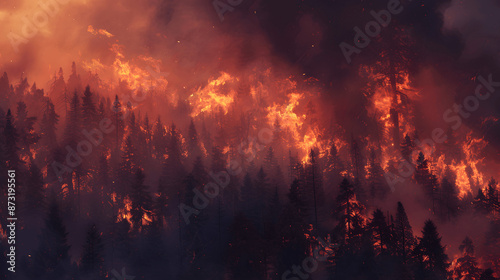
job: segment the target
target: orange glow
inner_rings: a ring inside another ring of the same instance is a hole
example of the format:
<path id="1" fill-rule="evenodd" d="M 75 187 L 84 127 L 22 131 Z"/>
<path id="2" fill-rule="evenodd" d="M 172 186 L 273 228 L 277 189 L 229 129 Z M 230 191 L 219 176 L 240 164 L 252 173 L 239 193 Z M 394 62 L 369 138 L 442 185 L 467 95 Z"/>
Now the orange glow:
<path id="1" fill-rule="evenodd" d="M 299 155 L 303 163 L 307 162 L 310 150 L 314 148 L 320 148 L 320 154 L 324 153 L 326 147 L 326 143 L 320 143 L 323 142 L 319 139 L 320 132 L 318 127 L 314 125 L 306 124 L 307 115 L 305 114 L 298 113 L 298 107 L 302 99 L 304 99 L 305 94 L 291 93 L 288 97 L 288 102 L 283 104 L 273 103 L 273 105 L 267 108 L 267 117 L 269 125 L 273 125 L 278 121 L 285 132 L 289 133 L 291 138 L 289 142 L 294 144 L 294 145 L 299 151 L 300 155 Z"/>
<path id="2" fill-rule="evenodd" d="M 154 77 L 155 72 L 159 72 L 159 66 L 162 62 L 151 57 L 139 56 L 135 59 L 139 62 L 147 65 L 143 68 L 128 61 L 125 61 L 122 49 L 123 47 L 117 44 L 114 44 L 111 49 L 116 54 L 115 60 L 113 64 L 114 72 L 117 76 L 119 81 L 125 81 L 131 90 L 144 90 L 150 88 L 162 89 L 166 87 L 168 83 L 164 76 Z"/>
<path id="3" fill-rule="evenodd" d="M 205 112 L 215 112 L 215 110 L 219 108 L 223 110 L 224 114 L 228 114 L 229 107 L 234 101 L 236 93 L 233 89 L 228 89 L 224 87 L 227 84 L 237 81 L 237 79 L 233 77 L 226 73 L 222 72 L 219 78 L 209 81 L 208 85 L 203 88 L 198 89 L 197 91 L 189 96 L 188 100 L 193 109 L 190 117 L 195 117 Z"/>
<path id="4" fill-rule="evenodd" d="M 113 64 L 107 65 L 97 58 L 82 61 L 83 68 L 91 73 L 99 74 L 99 76 L 105 78 L 103 82 L 105 88 L 110 89 L 116 88 L 119 92 L 123 92 L 123 86 L 134 93 L 138 97 L 136 101 L 142 101 L 143 95 L 154 89 L 154 91 L 165 91 L 168 84 L 166 77 L 168 74 L 161 71 L 162 62 L 158 59 L 143 55 L 139 55 L 135 57 L 129 58 L 125 55 L 124 47 L 117 43 L 113 43 L 109 49 L 114 56 Z M 171 102 L 176 101 L 175 93 L 170 96 Z"/>
<path id="5" fill-rule="evenodd" d="M 298 115 L 293 111 L 299 104 L 299 100 L 303 98 L 303 94 L 293 93 L 289 95 L 289 103 L 281 105 L 275 103 L 267 109 L 268 113 L 267 117 L 270 124 L 272 125 L 279 119 L 281 126 L 289 130 L 296 141 L 300 138 L 299 133 L 299 128 L 304 124 L 305 115 Z"/>
<path id="6" fill-rule="evenodd" d="M 99 30 L 94 29 L 92 25 L 89 25 L 87 31 L 92 34 L 95 35 L 99 34 L 102 35 L 103 35 L 109 38 L 114 36 L 114 35 L 103 29 L 97 29 Z"/>
<path id="7" fill-rule="evenodd" d="M 119 209 L 118 212 L 118 222 L 121 221 L 126 220 L 131 224 L 133 224 L 131 220 L 132 216 L 130 212 L 130 211 L 132 207 L 132 202 L 128 196 L 126 198 L 125 196 L 123 203 L 124 203 L 124 207 Z"/>
<path id="8" fill-rule="evenodd" d="M 471 131 L 466 136 L 463 144 L 461 148 L 465 158 L 459 162 L 452 160 L 450 164 L 445 164 L 446 160 L 445 155 L 440 155 L 436 160 L 435 168 L 440 177 L 446 176 L 444 173 L 448 167 L 456 176 L 456 185 L 458 189 L 460 198 L 462 198 L 468 194 L 473 194 L 474 192 L 472 188 L 474 186 L 482 188 L 487 181 L 487 176 L 480 171 L 479 171 L 484 158 L 478 156 L 487 145 L 487 141 L 481 138 L 473 138 Z"/>

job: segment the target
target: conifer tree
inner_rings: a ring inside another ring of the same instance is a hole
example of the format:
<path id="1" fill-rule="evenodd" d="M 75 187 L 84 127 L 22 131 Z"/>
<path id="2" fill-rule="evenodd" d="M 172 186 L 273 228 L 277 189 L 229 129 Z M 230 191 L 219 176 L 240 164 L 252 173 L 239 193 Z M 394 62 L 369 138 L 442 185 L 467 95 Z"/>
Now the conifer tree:
<path id="1" fill-rule="evenodd" d="M 190 164 L 194 163 L 194 160 L 202 154 L 199 141 L 199 138 L 194 122 L 192 118 L 191 120 L 188 131 L 188 137 L 187 141 L 189 158 L 188 160 Z"/>
<path id="2" fill-rule="evenodd" d="M 401 154 L 403 158 L 411 164 L 413 164 L 413 163 L 415 159 L 411 158 L 415 145 L 414 143 L 408 134 L 406 135 L 405 135 L 404 139 L 401 145 Z"/>
<path id="3" fill-rule="evenodd" d="M 210 132 L 207 128 L 205 123 L 203 120 L 202 133 L 202 141 L 204 145 L 206 151 L 212 151 L 213 147 L 213 141 L 212 136 Z"/>
<path id="4" fill-rule="evenodd" d="M 53 197 L 49 207 L 48 215 L 45 221 L 45 225 L 40 236 L 38 249 L 35 251 L 33 263 L 32 272 L 36 277 L 36 279 L 47 280 L 64 280 L 68 279 L 70 271 L 70 260 L 69 251 L 70 247 L 67 240 L 68 233 L 61 217 L 61 213 L 58 204 Z"/>
<path id="5" fill-rule="evenodd" d="M 97 203 L 100 207 L 92 207 L 97 211 L 104 211 L 108 217 L 117 214 L 113 211 L 115 206 L 111 196 L 111 189 L 110 171 L 107 156 L 107 152 L 105 155 L 104 153 L 99 155 L 97 164 L 97 168 L 95 171 L 94 182 L 91 187 L 91 195 L 95 198 Z"/>
<path id="6" fill-rule="evenodd" d="M 120 197 L 124 197 L 124 194 L 128 192 L 128 188 L 133 179 L 133 170 L 136 169 L 137 164 L 136 159 L 136 150 L 133 144 L 130 136 L 128 136 L 125 141 L 122 153 L 120 165 L 118 171 L 117 177 L 115 181 L 119 182 L 119 187 L 122 189 L 116 190 Z"/>
<path id="7" fill-rule="evenodd" d="M 330 187 L 333 186 L 338 186 L 342 179 L 341 171 L 342 173 L 345 169 L 344 164 L 340 158 L 336 147 L 334 142 L 332 142 L 328 151 L 327 159 L 326 164 L 324 171 L 325 179 L 325 185 L 327 193 L 325 194 L 328 196 L 333 196 L 334 194 L 332 193 L 335 188 Z M 327 190 L 332 190 L 330 192 Z"/>
<path id="8" fill-rule="evenodd" d="M 432 174 L 429 168 L 429 164 L 427 160 L 422 152 L 420 152 L 417 161 L 417 167 L 416 171 L 414 175 L 416 182 L 422 185 L 425 193 L 430 200 L 431 200 L 433 213 L 435 211 L 436 204 L 435 206 L 437 190 L 438 185 L 437 178 L 434 174 Z"/>
<path id="9" fill-rule="evenodd" d="M 74 92 L 73 96 L 70 102 L 69 110 L 66 117 L 66 127 L 64 133 L 64 144 L 69 146 L 75 149 L 78 142 L 81 138 L 81 109 L 80 102 L 78 96 L 76 92 Z"/>
<path id="10" fill-rule="evenodd" d="M 83 94 L 82 99 L 82 128 L 86 129 L 88 131 L 98 127 L 97 113 L 97 109 L 94 100 L 94 95 L 91 91 L 89 86 L 87 86 Z"/>
<path id="11" fill-rule="evenodd" d="M 439 206 L 441 209 L 440 213 L 442 218 L 449 220 L 457 215 L 459 210 L 459 206 L 458 191 L 454 183 L 450 182 L 447 178 L 443 178 L 441 185 L 440 197 Z"/>
<path id="12" fill-rule="evenodd" d="M 14 90 L 14 94 L 15 94 L 17 98 L 21 99 L 23 96 L 29 92 L 29 84 L 27 80 L 27 77 L 24 77 L 24 74 L 21 74 L 21 76 L 19 82 L 15 87 Z"/>
<path id="13" fill-rule="evenodd" d="M 252 205 L 249 206 L 254 209 L 252 209 L 253 215 L 249 216 L 249 219 L 254 222 L 257 226 L 257 230 L 263 230 L 265 210 L 268 206 L 270 196 L 269 189 L 269 181 L 267 175 L 262 167 L 258 171 L 256 178 L 253 183 L 255 193 L 253 194 Z"/>
<path id="14" fill-rule="evenodd" d="M 478 264 L 476 258 L 474 254 L 474 248 L 472 240 L 467 236 L 459 247 L 460 252 L 463 253 L 461 257 L 457 259 L 457 262 L 454 269 L 454 276 L 456 279 L 471 280 L 478 280 L 480 276 L 480 269 L 478 268 Z"/>
<path id="15" fill-rule="evenodd" d="M 184 257 L 188 267 L 188 274 L 192 277 L 201 277 L 204 272 L 204 268 L 207 254 L 203 238 L 203 229 L 208 218 L 206 212 L 202 210 L 199 213 L 190 217 L 190 224 L 183 227 L 182 230 L 181 239 Z M 194 189 L 196 188 L 201 191 L 202 187 L 199 182 L 204 175 L 200 174 L 194 175 L 202 170 L 200 166 L 199 166 L 197 171 L 193 170 L 193 172 L 187 175 L 184 181 L 185 189 L 183 201 L 186 205 L 193 205 Z"/>
<path id="16" fill-rule="evenodd" d="M 380 165 L 376 158 L 375 152 L 372 149 L 370 156 L 368 172 L 368 185 L 370 190 L 370 194 L 373 199 L 384 199 L 389 192 L 389 186 L 387 185 L 387 181 L 384 176 L 384 171 Z"/>
<path id="17" fill-rule="evenodd" d="M 9 80 L 8 75 L 5 71 L 2 76 L 0 78 L 0 96 L 3 98 L 7 98 L 11 93 L 11 86 Z"/>
<path id="18" fill-rule="evenodd" d="M 245 177 L 244 175 L 243 183 L 241 187 L 241 199 L 242 201 L 240 205 L 240 210 L 244 213 L 246 217 L 251 218 L 252 216 L 252 218 L 257 216 L 254 212 L 254 206 L 256 202 L 257 196 L 257 192 L 255 188 L 250 174 L 246 173 Z"/>
<path id="19" fill-rule="evenodd" d="M 306 220 L 305 204 L 301 198 L 299 192 L 299 180 L 294 180 L 290 187 L 288 195 L 288 202 L 284 207 L 283 211 L 280 218 L 279 229 L 281 244 L 278 257 L 278 271 L 285 271 L 295 264 L 299 261 L 305 258 L 307 249 L 309 245 L 305 237 L 305 233 L 308 227 Z"/>
<path id="20" fill-rule="evenodd" d="M 148 114 L 146 114 L 142 126 L 144 130 L 143 151 L 145 155 L 148 155 L 148 158 L 152 153 L 152 126 L 149 120 Z"/>
<path id="21" fill-rule="evenodd" d="M 40 125 L 41 129 L 40 141 L 39 143 L 42 148 L 41 152 L 45 153 L 42 158 L 45 160 L 45 164 L 50 164 L 50 152 L 54 150 L 57 146 L 57 138 L 56 134 L 57 130 L 57 126 L 59 122 L 59 116 L 56 112 L 53 104 L 49 98 L 45 103 L 43 115 Z"/>
<path id="22" fill-rule="evenodd" d="M 419 270 L 417 273 L 417 279 L 446 279 L 447 277 L 449 264 L 448 261 L 448 257 L 445 253 L 445 247 L 441 245 L 441 238 L 438 233 L 435 225 L 431 220 L 427 220 L 425 223 L 421 238 L 419 238 L 419 242 L 415 249 L 414 254 L 419 264 Z"/>
<path id="23" fill-rule="evenodd" d="M 412 251 L 416 243 L 414 235 L 403 205 L 401 202 L 398 202 L 397 207 L 396 217 L 394 222 L 393 237 L 393 250 L 395 255 L 402 258 L 403 262 L 407 262 Z"/>
<path id="24" fill-rule="evenodd" d="M 354 183 L 353 181 L 354 190 L 358 199 L 362 202 L 366 202 L 366 194 L 364 188 L 365 178 L 364 159 L 361 150 L 357 141 L 353 138 L 351 142 L 351 156 L 352 170 L 354 177 Z"/>
<path id="25" fill-rule="evenodd" d="M 318 163 L 317 153 L 312 149 L 311 149 L 309 154 L 308 161 L 306 165 L 306 175 L 305 180 L 311 196 L 313 211 L 310 212 L 314 214 L 314 225 L 316 230 L 318 230 L 318 210 L 320 213 L 324 204 L 324 198 L 323 179 L 322 175 L 321 168 Z"/>
<path id="26" fill-rule="evenodd" d="M 6 114 L 6 118 L 4 132 L 4 143 L 5 161 L 6 159 L 8 169 L 14 170 L 18 170 L 18 168 L 24 163 L 19 157 L 19 149 L 18 142 L 19 136 L 15 127 L 13 123 L 13 117 L 11 113 L 10 108 Z"/>
<path id="27" fill-rule="evenodd" d="M 104 279 L 106 271 L 104 267 L 103 244 L 101 234 L 97 229 L 96 225 L 94 223 L 89 229 L 86 234 L 86 239 L 85 243 L 83 247 L 83 252 L 80 261 L 80 269 L 82 276 L 86 277 L 90 279 Z"/>
<path id="28" fill-rule="evenodd" d="M 359 241 L 359 239 L 363 233 L 364 221 L 362 214 L 364 210 L 364 206 L 356 199 L 356 195 L 354 191 L 354 186 L 349 182 L 347 178 L 344 178 L 339 187 L 340 189 L 336 200 L 337 202 L 337 207 L 335 212 L 338 223 L 336 228 L 339 235 L 345 244 L 353 244 L 353 242 Z"/>
<path id="29" fill-rule="evenodd" d="M 37 143 L 40 137 L 34 130 L 34 125 L 37 119 L 36 117 L 29 117 L 28 114 L 27 107 L 25 103 L 21 101 L 17 105 L 17 117 L 15 123 L 16 129 L 19 135 L 19 143 L 20 153 L 23 155 L 27 155 L 32 157 L 30 149 L 31 146 Z"/>
<path id="30" fill-rule="evenodd" d="M 487 186 L 485 197 L 486 195 L 486 201 L 487 209 L 489 213 L 498 213 L 500 210 L 500 204 L 498 192 L 497 187 L 497 182 L 495 179 L 491 178 L 491 179 L 488 183 L 488 188 Z"/>
<path id="31" fill-rule="evenodd" d="M 173 214 L 182 196 L 182 184 L 186 174 L 183 163 L 182 151 L 180 135 L 176 128 L 175 124 L 172 124 L 169 129 L 166 146 L 166 153 L 167 157 L 164 162 L 161 179 L 162 184 L 162 188 L 161 192 L 165 194 L 169 199 L 168 208 L 169 213 Z"/>
<path id="32" fill-rule="evenodd" d="M 50 92 L 49 90 L 50 95 L 55 97 L 55 101 L 56 107 L 60 110 L 62 109 L 64 113 L 64 117 L 66 117 L 67 111 L 67 105 L 70 101 L 70 96 L 66 93 L 68 93 L 66 86 L 66 83 L 64 79 L 63 69 L 59 68 L 57 75 L 55 75 L 50 87 Z"/>
<path id="33" fill-rule="evenodd" d="M 44 185 L 43 176 L 39 168 L 32 162 L 29 169 L 29 175 L 26 181 L 26 190 L 24 194 L 24 204 L 25 210 L 27 214 L 31 215 L 43 212 L 44 206 L 45 206 L 44 199 L 45 198 L 44 191 Z"/>
<path id="34" fill-rule="evenodd" d="M 160 116 L 158 116 L 155 126 L 154 130 L 152 143 L 153 143 L 154 150 L 156 159 L 163 161 L 164 157 L 164 155 L 166 152 L 166 144 L 167 134 L 164 126 L 161 120 Z"/>
<path id="35" fill-rule="evenodd" d="M 387 225 L 386 218 L 382 211 L 380 209 L 376 209 L 373 213 L 373 217 L 369 223 L 369 227 L 372 231 L 374 242 L 374 247 L 376 251 L 380 254 L 384 254 L 389 248 L 391 239 L 389 226 Z"/>
<path id="36" fill-rule="evenodd" d="M 142 228 L 143 221 L 146 215 L 151 215 L 152 205 L 152 200 L 148 190 L 149 187 L 144 185 L 145 176 L 142 170 L 139 168 L 136 172 L 134 181 L 131 188 L 130 197 L 132 204 L 130 211 L 132 217 L 131 220 L 133 224 L 134 229 L 138 230 Z"/>
<path id="37" fill-rule="evenodd" d="M 481 213 L 488 213 L 488 208 L 486 196 L 485 196 L 483 191 L 480 187 L 478 190 L 478 192 L 474 200 L 474 206 L 475 210 Z"/>
<path id="38" fill-rule="evenodd" d="M 121 146 L 124 129 L 123 112 L 122 105 L 119 100 L 118 95 L 116 95 L 114 101 L 112 105 L 112 121 L 115 128 L 114 134 L 114 138 L 115 150 L 118 151 L 120 146 Z"/>
<path id="39" fill-rule="evenodd" d="M 74 62 L 72 62 L 71 71 L 71 73 L 68 79 L 67 86 L 69 92 L 73 92 L 75 91 L 81 94 L 82 90 L 82 87 L 80 75 L 77 74 L 76 63 Z"/>

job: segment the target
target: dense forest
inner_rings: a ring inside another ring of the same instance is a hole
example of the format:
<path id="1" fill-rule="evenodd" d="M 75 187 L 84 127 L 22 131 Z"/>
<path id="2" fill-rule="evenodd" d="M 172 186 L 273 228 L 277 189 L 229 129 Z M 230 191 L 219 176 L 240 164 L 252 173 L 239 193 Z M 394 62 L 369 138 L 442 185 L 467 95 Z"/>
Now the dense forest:
<path id="1" fill-rule="evenodd" d="M 499 267 L 500 237 L 499 202 L 497 181 L 493 178 L 474 195 L 459 196 L 456 174 L 448 169 L 442 179 L 436 176 L 423 152 L 416 152 L 415 139 L 408 135 L 403 138 L 397 150 L 404 158 L 417 153 L 414 174 L 398 185 L 417 186 L 425 196 L 421 210 L 428 208 L 432 218 L 422 224 L 411 224 L 402 202 L 390 204 L 391 211 L 382 211 L 376 205 L 387 203 L 386 198 L 394 193 L 394 186 L 380 162 L 380 154 L 352 136 L 344 158 L 334 142 L 323 151 L 312 147 L 303 159 L 297 157 L 298 153 L 289 149 L 284 152 L 287 132 L 277 120 L 273 126 L 258 130 L 253 126 L 244 133 L 245 123 L 220 110 L 209 118 L 215 122 L 209 127 L 204 118 L 189 119 L 185 127 L 132 107 L 131 102 L 123 103 L 117 94 L 114 98 L 99 95 L 89 86 L 81 87 L 82 82 L 73 63 L 73 72 L 66 81 L 61 70 L 54 78 L 48 94 L 23 78 L 12 85 L 6 73 L 0 79 L 1 112 L 1 181 L 8 182 L 7 169 L 16 171 L 17 253 L 16 279 L 112 279 L 120 275 L 137 279 L 390 279 L 494 279 Z M 439 224 L 453 223 L 466 213 L 490 220 L 488 233 L 478 241 L 464 235 L 456 256 L 450 256 L 439 232 Z M 2 279 L 12 277 L 6 266 L 8 253 L 6 220 L 2 218 Z M 7 187 L 2 189 L 2 217 L 7 217 Z M 486 245 L 479 256 L 475 248 L 479 241 Z"/>
<path id="2" fill-rule="evenodd" d="M 500 280 L 500 88 L 499 23 L 500 6 L 497 0 L 294 0 L 120 0 L 3 0 L 0 11 L 0 125 L 0 280 L 151 280 L 155 279 L 272 280 Z"/>

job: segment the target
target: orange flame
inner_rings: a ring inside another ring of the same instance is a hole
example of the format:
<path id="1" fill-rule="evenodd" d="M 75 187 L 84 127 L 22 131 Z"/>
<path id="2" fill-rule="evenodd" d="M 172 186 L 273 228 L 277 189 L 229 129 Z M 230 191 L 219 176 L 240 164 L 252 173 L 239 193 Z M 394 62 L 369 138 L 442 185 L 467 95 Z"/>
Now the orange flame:
<path id="1" fill-rule="evenodd" d="M 222 72 L 220 77 L 209 82 L 208 85 L 194 93 L 189 96 L 188 100 L 191 105 L 193 109 L 190 117 L 195 117 L 199 115 L 204 112 L 212 112 L 220 107 L 224 111 L 224 115 L 228 113 L 229 107 L 234 101 L 234 99 L 236 92 L 231 89 L 227 90 L 223 87 L 227 84 L 238 80 L 226 73 Z"/>

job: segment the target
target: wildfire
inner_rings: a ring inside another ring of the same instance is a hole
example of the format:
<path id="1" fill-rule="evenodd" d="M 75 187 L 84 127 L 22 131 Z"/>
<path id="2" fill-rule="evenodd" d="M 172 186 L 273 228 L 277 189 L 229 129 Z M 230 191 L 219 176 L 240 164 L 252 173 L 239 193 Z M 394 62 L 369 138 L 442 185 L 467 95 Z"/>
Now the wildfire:
<path id="1" fill-rule="evenodd" d="M 305 115 L 298 115 L 294 112 L 295 108 L 299 105 L 299 100 L 303 98 L 303 94 L 293 93 L 289 95 L 289 103 L 281 105 L 276 103 L 267 109 L 268 113 L 267 117 L 270 124 L 272 125 L 278 120 L 283 128 L 287 129 L 292 135 L 295 140 L 299 140 L 300 136 L 299 130 L 304 123 Z"/>
<path id="2" fill-rule="evenodd" d="M 95 73 L 106 77 L 112 74 L 108 83 L 105 83 L 108 88 L 120 87 L 120 84 L 125 86 L 129 90 L 136 92 L 140 92 L 149 91 L 153 89 L 158 90 L 165 90 L 168 84 L 166 77 L 169 74 L 159 71 L 162 64 L 162 60 L 140 54 L 137 57 L 127 58 L 124 51 L 124 47 L 117 43 L 113 43 L 109 49 L 114 56 L 114 62 L 110 65 L 103 64 L 99 58 L 94 58 L 88 61 L 82 61 L 83 68 L 91 73 Z M 99 34 L 104 35 L 111 38 L 113 35 L 102 29 L 96 30 L 90 25 L 88 31 L 94 35 Z M 118 81 L 118 83 L 113 83 L 113 81 Z"/>
<path id="3" fill-rule="evenodd" d="M 118 209 L 117 223 L 118 222 L 125 220 L 127 220 L 130 225 L 132 225 L 131 229 L 135 226 L 141 230 L 141 226 L 146 225 L 152 222 L 152 217 L 150 212 L 145 212 L 140 223 L 140 225 L 135 224 L 132 220 L 132 216 L 131 211 L 132 207 L 132 203 L 131 199 L 127 196 L 123 199 L 123 207 Z M 113 200 L 115 200 L 117 195 L 113 193 Z"/>
<path id="4" fill-rule="evenodd" d="M 313 130 L 313 129 L 309 128 L 307 132 L 303 137 L 302 140 L 297 143 L 298 148 L 305 152 L 305 156 L 302 158 L 302 162 L 305 163 L 309 161 L 309 151 L 310 151 L 315 148 L 319 150 L 319 155 L 317 156 L 322 156 L 325 154 L 327 146 L 320 140 L 318 138 L 319 133 L 317 128 Z"/>
<path id="5" fill-rule="evenodd" d="M 486 147 L 487 143 L 483 138 L 473 138 L 471 131 L 466 136 L 461 148 L 464 158 L 458 161 L 458 160 L 453 159 L 450 164 L 446 164 L 446 158 L 444 154 L 439 155 L 435 164 L 438 174 L 442 177 L 446 175 L 445 172 L 448 169 L 454 173 L 456 177 L 456 181 L 455 182 L 459 192 L 459 197 L 462 198 L 468 194 L 473 194 L 473 187 L 483 186 L 485 184 L 487 176 L 479 171 L 483 158 L 479 156 L 484 148 Z"/>
<path id="6" fill-rule="evenodd" d="M 109 38 L 115 36 L 104 29 L 97 29 L 99 30 L 94 29 L 92 25 L 89 25 L 87 31 L 92 34 L 95 35 L 99 34 L 105 36 Z"/>
<path id="7" fill-rule="evenodd" d="M 459 197 L 461 198 L 468 194 L 468 193 L 472 193 L 472 192 L 469 179 L 467 173 L 467 165 L 463 162 L 454 165 L 452 164 L 448 166 L 452 169 L 451 170 L 456 174 L 456 185 L 459 191 Z"/>
<path id="8" fill-rule="evenodd" d="M 229 106 L 234 102 L 234 98 L 237 93 L 231 88 L 228 89 L 225 85 L 237 81 L 238 79 L 233 77 L 226 73 L 222 72 L 220 77 L 211 81 L 203 88 L 198 89 L 197 91 L 189 96 L 188 100 L 192 107 L 191 117 L 195 117 L 199 115 L 204 112 L 212 112 L 219 108 L 223 110 L 224 114 L 228 114 Z"/>
<path id="9" fill-rule="evenodd" d="M 413 127 L 411 121 L 408 117 L 412 115 L 411 109 L 406 104 L 408 99 L 414 100 L 419 97 L 419 92 L 410 86 L 409 74 L 402 74 L 403 81 L 396 84 L 397 94 L 396 92 L 397 99 L 396 104 L 393 104 L 394 94 L 391 89 L 389 80 L 388 78 L 384 78 L 381 86 L 376 87 L 372 96 L 373 104 L 371 110 L 371 114 L 375 115 L 387 133 L 394 127 L 394 125 L 391 119 L 391 109 L 394 109 L 399 112 L 399 122 L 402 135 L 410 134 L 413 130 Z M 368 75 L 373 79 L 379 79 L 381 78 L 373 74 Z"/>
<path id="10" fill-rule="evenodd" d="M 308 115 L 297 113 L 296 110 L 300 103 L 300 100 L 304 98 L 304 94 L 293 93 L 288 96 L 288 103 L 280 104 L 275 103 L 271 106 L 267 108 L 267 118 L 270 125 L 272 125 L 279 121 L 282 129 L 290 134 L 293 143 L 296 143 L 296 147 L 301 151 L 303 163 L 307 160 L 310 149 L 319 147 L 318 133 L 319 135 L 318 129 L 314 127 L 309 127 L 305 125 L 305 121 Z"/>
<path id="11" fill-rule="evenodd" d="M 132 223 L 131 219 L 132 217 L 130 211 L 132 208 L 132 202 L 128 196 L 126 197 L 125 197 L 123 202 L 124 204 L 123 208 L 120 208 L 118 211 L 118 221 L 120 221 L 127 220 L 131 225 Z"/>
<path id="12" fill-rule="evenodd" d="M 148 56 L 138 56 L 137 58 L 138 62 L 146 66 L 144 68 L 125 60 L 122 49 L 123 47 L 114 43 L 111 49 L 115 54 L 115 60 L 113 64 L 114 72 L 117 76 L 119 81 L 125 81 L 129 88 L 133 90 L 140 90 L 152 88 L 159 89 L 163 89 L 167 86 L 168 82 L 164 77 L 158 74 L 159 72 L 161 61 Z"/>

